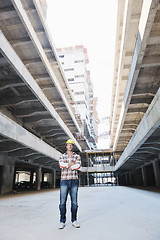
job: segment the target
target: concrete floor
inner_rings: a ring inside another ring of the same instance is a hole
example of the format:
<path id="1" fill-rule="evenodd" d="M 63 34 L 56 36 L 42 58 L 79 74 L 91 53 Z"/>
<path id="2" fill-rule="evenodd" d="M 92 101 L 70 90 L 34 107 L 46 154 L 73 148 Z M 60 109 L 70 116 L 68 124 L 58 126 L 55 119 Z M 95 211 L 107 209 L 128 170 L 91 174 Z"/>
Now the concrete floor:
<path id="1" fill-rule="evenodd" d="M 108 240 L 156 240 L 160 240 L 160 193 L 153 192 L 130 188 L 124 187 L 114 187 L 87 187 L 79 189 L 79 221 L 81 224 L 81 229 L 76 229 L 71 226 L 70 219 L 70 209 L 68 212 L 68 220 L 65 229 L 61 230 L 58 229 L 59 217 L 59 212 L 58 208 L 59 202 L 59 190 L 52 190 L 30 194 L 18 195 L 10 197 L 0 197 L 0 240 L 40 240 L 44 239 L 51 240 L 55 239 L 62 240 L 82 240 L 86 239 L 91 240 Z M 70 199 L 67 204 L 69 210 L 70 204 Z"/>

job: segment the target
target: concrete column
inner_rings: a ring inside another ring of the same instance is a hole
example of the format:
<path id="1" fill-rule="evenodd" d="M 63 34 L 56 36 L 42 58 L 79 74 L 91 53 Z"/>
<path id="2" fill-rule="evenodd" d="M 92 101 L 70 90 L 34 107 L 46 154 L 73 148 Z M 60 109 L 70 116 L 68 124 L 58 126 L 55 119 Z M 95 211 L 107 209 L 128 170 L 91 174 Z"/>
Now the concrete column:
<path id="1" fill-rule="evenodd" d="M 158 160 L 155 160 L 153 163 L 153 167 L 155 179 L 156 185 L 159 189 L 160 187 L 160 172 Z"/>
<path id="2" fill-rule="evenodd" d="M 39 190 L 41 189 L 41 185 L 42 175 L 42 169 L 40 166 L 36 171 L 36 189 Z"/>
<path id="3" fill-rule="evenodd" d="M 43 171 L 42 176 L 42 180 L 41 180 L 43 183 L 44 179 L 44 175 L 45 173 Z M 48 179 L 47 178 L 47 180 L 48 180 Z"/>
<path id="4" fill-rule="evenodd" d="M 133 178 L 132 175 L 133 177 L 133 172 L 129 172 L 129 185 L 133 185 Z"/>
<path id="5" fill-rule="evenodd" d="M 146 171 L 145 167 L 143 167 L 141 168 L 142 174 L 143 186 L 147 186 L 147 178 Z"/>
<path id="6" fill-rule="evenodd" d="M 51 188 L 54 188 L 54 173 L 53 171 L 50 175 L 50 184 Z"/>
<path id="7" fill-rule="evenodd" d="M 14 175 L 15 163 L 13 162 L 11 162 L 3 166 L 2 170 L 1 179 L 1 187 L 0 191 L 1 191 L 0 193 L 3 194 L 11 192 L 13 189 Z"/>
<path id="8" fill-rule="evenodd" d="M 98 185 L 98 180 L 97 171 L 96 174 L 96 185 Z"/>
<path id="9" fill-rule="evenodd" d="M 101 179 L 102 178 L 102 184 L 104 184 L 104 181 L 103 180 L 104 180 L 102 175 Z"/>
<path id="10" fill-rule="evenodd" d="M 30 174 L 30 183 L 34 183 L 33 182 L 34 171 L 31 171 Z"/>
<path id="11" fill-rule="evenodd" d="M 50 182 L 51 188 L 55 188 L 54 185 L 54 171 L 53 171 L 50 176 Z"/>
<path id="12" fill-rule="evenodd" d="M 53 187 L 56 188 L 56 170 L 54 168 L 54 176 Z"/>
<path id="13" fill-rule="evenodd" d="M 128 185 L 128 173 L 125 173 L 125 185 Z"/>
<path id="14" fill-rule="evenodd" d="M 118 187 L 119 185 L 119 178 L 120 177 L 116 176 L 116 181 Z"/>
<path id="15" fill-rule="evenodd" d="M 87 171 L 87 184 L 89 187 L 89 173 Z"/>

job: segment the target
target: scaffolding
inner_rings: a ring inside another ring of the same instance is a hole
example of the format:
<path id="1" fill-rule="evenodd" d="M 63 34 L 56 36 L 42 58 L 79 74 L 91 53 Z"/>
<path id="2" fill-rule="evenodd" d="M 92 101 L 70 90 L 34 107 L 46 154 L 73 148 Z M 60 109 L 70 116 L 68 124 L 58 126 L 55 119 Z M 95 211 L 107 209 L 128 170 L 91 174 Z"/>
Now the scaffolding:
<path id="1" fill-rule="evenodd" d="M 81 154 L 82 160 L 82 166 L 86 168 L 86 172 L 80 174 L 80 178 L 81 186 L 98 186 L 107 185 L 105 186 L 113 185 L 111 186 L 116 185 L 116 178 L 112 169 L 112 164 L 113 156 L 112 149 L 107 149 L 109 150 L 93 151 L 86 151 Z"/>

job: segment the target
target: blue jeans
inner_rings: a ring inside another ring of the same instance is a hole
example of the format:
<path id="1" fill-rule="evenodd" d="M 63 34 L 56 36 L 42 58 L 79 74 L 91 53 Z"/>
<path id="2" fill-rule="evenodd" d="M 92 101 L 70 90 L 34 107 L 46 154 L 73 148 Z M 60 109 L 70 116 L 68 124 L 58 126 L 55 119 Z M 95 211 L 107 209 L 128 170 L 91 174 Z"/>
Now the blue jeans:
<path id="1" fill-rule="evenodd" d="M 70 194 L 71 200 L 71 221 L 73 222 L 77 220 L 77 213 L 78 205 L 77 201 L 78 189 L 78 179 L 73 179 L 69 180 L 61 180 L 60 185 L 60 202 L 59 206 L 60 212 L 60 222 L 66 223 L 66 205 L 68 193 Z"/>

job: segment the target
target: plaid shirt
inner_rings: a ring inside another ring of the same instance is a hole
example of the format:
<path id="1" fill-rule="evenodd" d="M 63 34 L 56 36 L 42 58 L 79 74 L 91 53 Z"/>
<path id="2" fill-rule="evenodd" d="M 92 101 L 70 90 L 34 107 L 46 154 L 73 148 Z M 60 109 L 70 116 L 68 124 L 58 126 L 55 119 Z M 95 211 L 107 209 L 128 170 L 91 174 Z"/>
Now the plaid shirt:
<path id="1" fill-rule="evenodd" d="M 77 171 L 81 166 L 81 160 L 79 155 L 73 152 L 73 154 L 71 158 L 70 159 L 68 155 L 67 153 L 67 152 L 63 154 L 60 157 L 59 161 L 59 165 L 61 169 L 61 180 L 78 179 L 78 171 Z M 72 162 L 76 164 L 72 165 L 69 169 L 68 167 L 68 163 Z"/>

